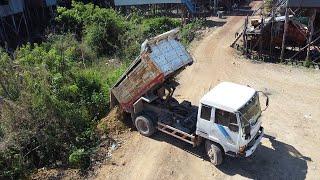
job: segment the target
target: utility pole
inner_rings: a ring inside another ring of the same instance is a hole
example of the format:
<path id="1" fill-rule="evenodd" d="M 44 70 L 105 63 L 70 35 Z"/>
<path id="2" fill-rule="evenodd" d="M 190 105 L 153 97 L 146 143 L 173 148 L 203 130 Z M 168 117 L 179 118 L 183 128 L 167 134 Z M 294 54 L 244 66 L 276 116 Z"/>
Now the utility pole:
<path id="1" fill-rule="evenodd" d="M 217 13 L 217 10 L 218 0 L 214 0 L 214 15 L 218 14 Z"/>
<path id="2" fill-rule="evenodd" d="M 286 46 L 285 47 L 287 33 L 288 29 L 289 13 L 288 7 L 286 7 L 285 17 L 284 30 L 282 42 L 282 46 L 280 60 L 282 63 L 284 58 L 284 53 Z"/>
<path id="3" fill-rule="evenodd" d="M 269 52 L 269 54 L 270 58 L 269 56 L 270 59 L 273 55 L 273 49 L 272 42 L 273 44 L 273 39 L 274 31 L 273 33 L 274 25 L 274 10 L 272 7 L 272 10 L 271 15 L 272 15 L 271 19 L 271 23 L 270 36 Z"/>
<path id="4" fill-rule="evenodd" d="M 262 56 L 262 52 L 263 40 L 263 36 L 264 22 L 264 17 L 262 16 L 261 22 L 260 35 L 259 42 L 260 40 L 259 45 L 259 57 L 261 60 Z"/>
<path id="5" fill-rule="evenodd" d="M 247 54 L 247 33 L 248 19 L 248 15 L 245 20 L 244 28 L 243 33 L 243 54 Z"/>
<path id="6" fill-rule="evenodd" d="M 314 29 L 314 21 L 316 16 L 317 10 L 315 9 L 314 8 L 311 16 L 309 19 L 309 28 L 308 33 L 309 31 L 308 46 L 307 51 L 306 62 L 310 61 L 310 50 L 311 42 L 313 37 Z"/>

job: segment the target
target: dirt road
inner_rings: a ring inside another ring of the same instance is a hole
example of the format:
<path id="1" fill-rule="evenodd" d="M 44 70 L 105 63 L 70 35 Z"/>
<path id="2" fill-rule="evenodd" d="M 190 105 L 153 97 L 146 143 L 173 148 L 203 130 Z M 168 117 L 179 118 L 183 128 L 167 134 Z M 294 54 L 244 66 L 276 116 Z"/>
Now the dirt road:
<path id="1" fill-rule="evenodd" d="M 178 179 L 239 179 L 243 178 L 266 179 L 320 179 L 320 71 L 274 64 L 260 63 L 253 63 L 243 59 L 229 46 L 234 39 L 234 34 L 243 23 L 244 17 L 235 16 L 227 18 L 227 23 L 212 32 L 194 46 L 193 51 L 196 62 L 182 73 L 179 78 L 180 86 L 175 95 L 179 100 L 186 99 L 196 105 L 202 95 L 221 81 L 229 81 L 249 85 L 257 89 L 264 90 L 270 93 L 270 107 L 263 115 L 262 119 L 266 134 L 262 141 L 262 145 L 258 148 L 252 157 L 244 159 L 227 158 L 223 165 L 217 169 L 207 161 L 203 148 L 194 149 L 187 144 L 158 132 L 153 138 L 146 138 L 133 131 L 128 137 L 125 143 L 114 153 L 112 162 L 100 168 L 96 177 L 98 179 Z"/>

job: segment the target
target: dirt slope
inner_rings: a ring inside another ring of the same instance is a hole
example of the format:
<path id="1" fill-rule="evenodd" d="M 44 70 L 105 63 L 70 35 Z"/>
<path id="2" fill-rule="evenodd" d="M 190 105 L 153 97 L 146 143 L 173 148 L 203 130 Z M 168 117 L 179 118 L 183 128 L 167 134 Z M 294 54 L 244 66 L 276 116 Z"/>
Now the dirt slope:
<path id="1" fill-rule="evenodd" d="M 239 159 L 227 158 L 224 164 L 218 168 L 211 165 L 206 159 L 202 148 L 195 149 L 180 141 L 159 133 L 152 138 L 143 137 L 136 132 L 129 134 L 125 144 L 113 154 L 113 162 L 101 167 L 96 177 L 98 179 L 211 179 L 239 179 L 243 178 L 266 179 L 318 179 L 320 175 L 320 81 L 320 75 L 319 71 L 273 64 L 260 63 L 253 63 L 242 59 L 229 46 L 234 39 L 234 34 L 243 23 L 244 17 L 234 17 L 227 18 L 227 23 L 210 34 L 194 46 L 193 51 L 196 62 L 181 74 L 180 78 L 181 85 L 175 94 L 178 99 L 188 99 L 194 104 L 198 103 L 200 97 L 221 81 L 230 81 L 243 84 L 247 84 L 255 88 L 267 91 L 270 95 L 270 107 L 262 118 L 266 133 L 261 145 L 250 159 Z"/>

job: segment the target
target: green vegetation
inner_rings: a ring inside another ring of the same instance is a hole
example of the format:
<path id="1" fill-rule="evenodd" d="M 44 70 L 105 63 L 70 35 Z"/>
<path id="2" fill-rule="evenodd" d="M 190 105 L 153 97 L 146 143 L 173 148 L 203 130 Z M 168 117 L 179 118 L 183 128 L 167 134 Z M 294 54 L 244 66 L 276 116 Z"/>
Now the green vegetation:
<path id="1" fill-rule="evenodd" d="M 90 165 L 90 157 L 88 153 L 83 149 L 78 149 L 74 151 L 73 151 L 71 155 L 70 153 L 69 160 L 70 164 L 75 167 L 80 167 L 81 169 L 85 169 L 89 167 Z"/>
<path id="2" fill-rule="evenodd" d="M 203 27 L 205 22 L 203 21 L 198 20 L 188 24 L 183 27 L 180 32 L 181 41 L 184 45 L 188 45 L 189 43 L 195 39 L 196 35 L 196 31 L 202 28 Z"/>
<path id="3" fill-rule="evenodd" d="M 41 44 L 27 44 L 16 50 L 12 56 L 0 49 L 0 96 L 4 99 L 0 116 L 0 179 L 5 178 L 14 179 L 22 177 L 35 168 L 46 166 L 68 166 L 86 169 L 90 166 L 90 155 L 99 143 L 99 137 L 95 130 L 100 119 L 108 113 L 109 95 L 109 90 L 131 61 L 139 52 L 141 43 L 147 38 L 180 26 L 179 20 L 163 17 L 144 19 L 133 13 L 128 19 L 111 9 L 101 8 L 92 5 L 73 2 L 73 8 L 67 9 L 59 6 L 56 21 L 58 34 L 49 34 L 47 40 Z M 182 29 L 181 33 L 183 42 L 188 43 L 194 38 L 196 29 L 201 27 L 200 23 L 194 22 Z M 122 60 L 107 60 L 113 58 Z"/>

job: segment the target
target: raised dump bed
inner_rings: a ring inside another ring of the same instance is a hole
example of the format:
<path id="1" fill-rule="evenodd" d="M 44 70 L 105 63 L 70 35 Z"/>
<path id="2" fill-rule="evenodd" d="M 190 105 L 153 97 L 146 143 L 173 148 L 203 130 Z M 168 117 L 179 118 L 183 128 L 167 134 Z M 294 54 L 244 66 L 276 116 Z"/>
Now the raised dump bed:
<path id="1" fill-rule="evenodd" d="M 176 39 L 177 31 L 179 30 L 175 29 L 145 41 L 142 45 L 140 54 L 112 88 L 111 91 L 111 108 L 119 103 L 125 111 L 131 113 L 133 112 L 133 104 L 141 97 L 151 90 L 161 86 L 165 81 L 176 76 L 184 67 L 193 63 L 193 59 L 182 44 Z"/>

